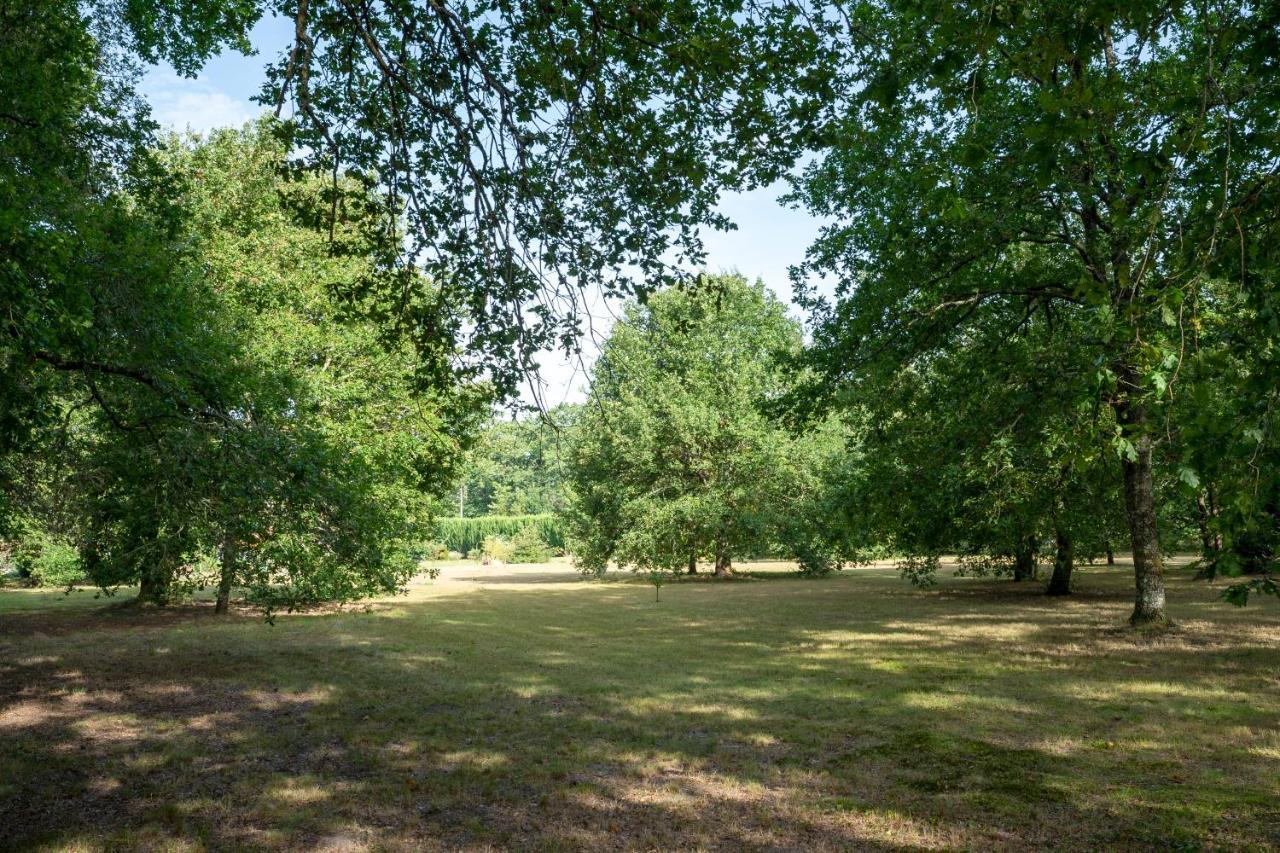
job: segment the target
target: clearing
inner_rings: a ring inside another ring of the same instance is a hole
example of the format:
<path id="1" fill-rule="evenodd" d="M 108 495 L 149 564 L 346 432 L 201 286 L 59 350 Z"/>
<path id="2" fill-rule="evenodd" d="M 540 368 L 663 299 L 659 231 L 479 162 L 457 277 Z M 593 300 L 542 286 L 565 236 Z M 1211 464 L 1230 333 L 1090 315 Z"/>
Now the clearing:
<path id="1" fill-rule="evenodd" d="M 1131 607 L 1131 574 L 1125 564 L 1082 568 L 1071 600 L 1048 599 L 1036 585 L 944 577 L 935 590 L 914 591 L 883 564 L 813 581 L 784 576 L 669 584 L 660 593 L 631 579 L 584 583 L 563 564 L 527 568 L 455 566 L 401 598 L 333 613 L 280 617 L 273 627 L 249 612 L 216 619 L 204 604 L 161 613 L 102 607 L 90 594 L 0 590 L 0 847 L 98 848 L 574 849 L 1263 848 L 1280 846 L 1280 608 L 1265 600 L 1240 610 L 1214 600 L 1215 589 L 1170 572 L 1170 610 L 1178 629 L 1154 640 L 1119 629 Z"/>

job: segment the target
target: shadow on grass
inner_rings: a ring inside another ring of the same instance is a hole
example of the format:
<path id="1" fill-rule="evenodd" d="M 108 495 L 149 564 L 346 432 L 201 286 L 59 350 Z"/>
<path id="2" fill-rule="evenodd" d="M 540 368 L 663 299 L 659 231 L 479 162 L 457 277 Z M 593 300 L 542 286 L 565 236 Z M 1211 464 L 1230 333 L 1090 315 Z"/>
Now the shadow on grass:
<path id="1" fill-rule="evenodd" d="M 1203 643 L 1137 644 L 1104 636 L 1127 600 L 1122 587 L 1065 604 L 1045 599 L 1006 601 L 944 589 L 903 600 L 894 581 L 850 578 L 807 584 L 672 585 L 659 605 L 629 586 L 505 590 L 396 604 L 386 611 L 288 620 L 273 628 L 249 619 L 218 621 L 181 613 L 152 631 L 105 633 L 93 622 L 58 637 L 0 637 L 0 847 L 62 842 L 135 847 L 181 840 L 214 847 L 467 847 L 805 849 L 915 849 L 919 847 L 1264 846 L 1276 840 L 1275 756 L 1222 736 L 1234 727 L 1274 733 L 1280 708 L 1274 691 L 1277 644 L 1200 603 L 1183 607 L 1194 619 L 1211 620 Z"/>

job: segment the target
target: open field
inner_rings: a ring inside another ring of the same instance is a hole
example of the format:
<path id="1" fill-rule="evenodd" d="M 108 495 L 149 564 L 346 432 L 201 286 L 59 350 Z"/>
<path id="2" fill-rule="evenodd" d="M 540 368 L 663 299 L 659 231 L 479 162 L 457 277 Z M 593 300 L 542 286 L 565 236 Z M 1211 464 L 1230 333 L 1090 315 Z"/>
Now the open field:
<path id="1" fill-rule="evenodd" d="M 1214 590 L 1174 573 L 1169 590 L 1176 631 L 1153 640 L 1119 629 L 1131 608 L 1129 568 L 1084 568 L 1072 600 L 1047 599 L 1032 585 L 945 578 L 934 591 L 914 591 L 882 565 L 823 580 L 767 579 L 669 584 L 656 604 L 652 588 L 632 582 L 583 583 L 562 564 L 525 569 L 455 566 L 404 598 L 342 613 L 283 617 L 273 626 L 248 613 L 217 619 L 204 605 L 163 613 L 107 609 L 84 593 L 69 600 L 34 591 L 0 591 L 0 847 L 74 848 L 582 849 L 1263 848 L 1280 846 L 1280 608 L 1266 600 L 1241 610 L 1213 601 Z"/>

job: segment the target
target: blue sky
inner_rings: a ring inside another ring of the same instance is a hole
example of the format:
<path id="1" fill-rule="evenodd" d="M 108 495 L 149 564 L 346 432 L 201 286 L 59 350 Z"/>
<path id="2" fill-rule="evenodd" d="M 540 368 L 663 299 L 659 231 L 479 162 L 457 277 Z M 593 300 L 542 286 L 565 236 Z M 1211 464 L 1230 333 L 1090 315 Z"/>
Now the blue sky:
<path id="1" fill-rule="evenodd" d="M 182 78 L 166 65 L 150 69 L 141 82 L 140 90 L 151 104 L 156 119 L 164 126 L 203 132 L 215 127 L 242 124 L 258 114 L 259 106 L 250 100 L 262 89 L 264 64 L 290 43 L 292 22 L 279 18 L 264 19 L 255 27 L 252 39 L 259 52 L 255 57 L 229 53 L 212 59 L 195 79 Z M 708 268 L 714 271 L 735 270 L 751 278 L 761 277 L 785 302 L 791 299 L 787 267 L 802 260 L 805 250 L 817 234 L 819 223 L 804 212 L 785 208 L 776 201 L 783 190 L 781 186 L 727 196 L 720 207 L 739 227 L 735 232 L 708 232 L 703 236 L 708 250 Z M 584 378 L 574 364 L 555 354 L 547 354 L 543 361 L 544 401 L 549 404 L 582 399 Z M 608 313 L 602 311 L 596 326 L 597 333 L 607 329 Z"/>

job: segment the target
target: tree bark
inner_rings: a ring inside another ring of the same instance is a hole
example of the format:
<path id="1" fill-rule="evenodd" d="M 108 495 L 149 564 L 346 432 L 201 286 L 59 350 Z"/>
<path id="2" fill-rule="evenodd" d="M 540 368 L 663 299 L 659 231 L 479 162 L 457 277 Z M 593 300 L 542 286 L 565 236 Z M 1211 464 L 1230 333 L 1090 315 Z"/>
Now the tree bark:
<path id="1" fill-rule="evenodd" d="M 1127 393 L 1114 403 L 1117 419 L 1134 449 L 1132 459 L 1127 454 L 1122 460 L 1126 508 L 1129 524 L 1135 576 L 1135 607 L 1129 621 L 1134 626 L 1167 624 L 1163 565 L 1158 536 L 1152 460 L 1152 440 L 1147 431 L 1147 414 L 1145 406 L 1131 401 L 1127 396 L 1136 390 L 1137 384 L 1130 372 L 1127 376 L 1121 372 L 1122 387 Z"/>
<path id="2" fill-rule="evenodd" d="M 1046 591 L 1048 595 L 1071 595 L 1071 580 L 1074 567 L 1073 548 L 1068 534 L 1061 529 L 1056 529 L 1056 548 L 1053 571 L 1048 587 Z"/>
<path id="3" fill-rule="evenodd" d="M 1108 566 L 1113 566 L 1115 563 L 1115 558 L 1113 549 L 1110 541 L 1107 541 L 1105 545 L 1106 562 Z"/>
<path id="4" fill-rule="evenodd" d="M 1211 523 L 1217 514 L 1213 492 L 1211 487 L 1197 496 L 1196 504 L 1197 508 L 1197 520 L 1202 546 L 1202 557 L 1211 563 L 1217 560 L 1221 549 L 1221 536 L 1213 531 Z"/>
<path id="5" fill-rule="evenodd" d="M 688 562 L 687 573 L 689 575 L 697 575 L 697 548 L 691 548 Z"/>
<path id="6" fill-rule="evenodd" d="M 233 539 L 228 536 L 223 542 L 220 561 L 220 574 L 215 609 L 215 613 L 222 614 L 228 613 L 230 596 L 235 580 L 235 565 L 237 554 L 236 547 Z"/>
<path id="7" fill-rule="evenodd" d="M 172 574 L 166 561 L 160 560 L 145 566 L 141 573 L 137 602 L 163 607 L 169 603 L 171 591 Z"/>
<path id="8" fill-rule="evenodd" d="M 1015 558 L 1013 579 L 1017 582 L 1034 579 L 1037 573 L 1035 550 L 1036 542 L 1034 537 L 1022 537 L 1015 547 Z"/>
<path id="9" fill-rule="evenodd" d="M 728 577 L 733 574 L 731 556 L 726 538 L 722 534 L 717 541 L 716 556 L 714 575 L 717 577 Z"/>

